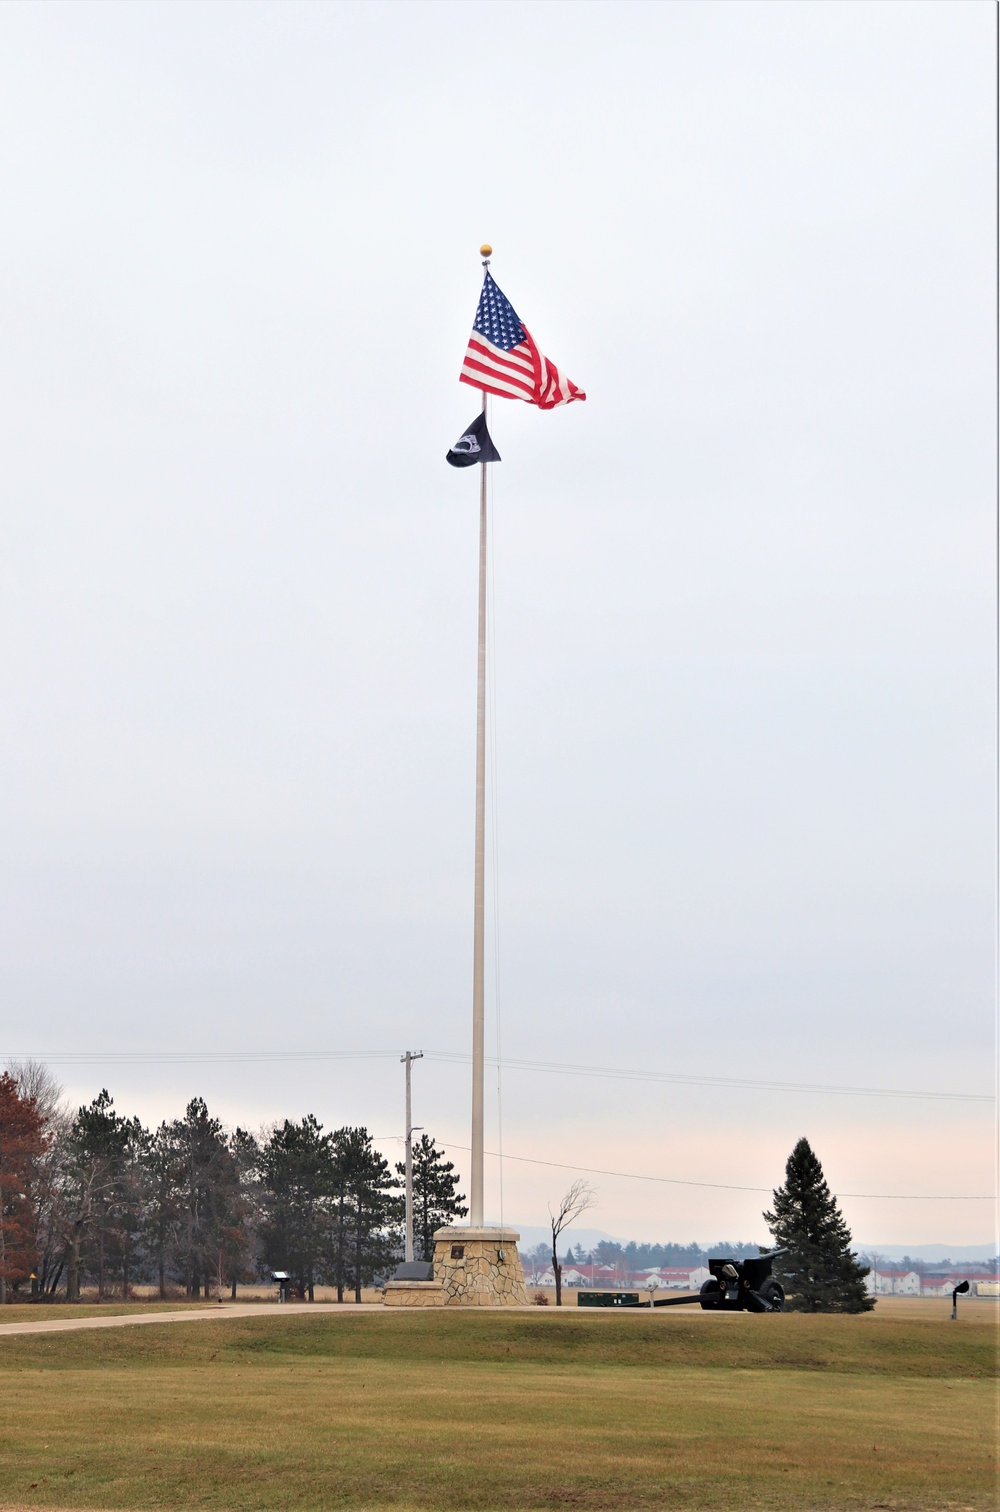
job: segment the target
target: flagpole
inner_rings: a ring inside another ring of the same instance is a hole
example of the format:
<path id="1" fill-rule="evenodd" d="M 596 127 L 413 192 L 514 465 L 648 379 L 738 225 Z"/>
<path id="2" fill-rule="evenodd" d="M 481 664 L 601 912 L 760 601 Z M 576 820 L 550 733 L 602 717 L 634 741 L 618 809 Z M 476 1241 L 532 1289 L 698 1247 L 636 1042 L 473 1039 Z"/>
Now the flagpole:
<path id="1" fill-rule="evenodd" d="M 484 990 L 485 968 L 485 808 L 486 716 L 487 502 L 487 463 L 480 465 L 480 512 L 477 698 L 476 799 L 474 911 L 473 1056 L 470 1203 L 470 1227 L 484 1226 Z M 491 248 L 485 245 L 480 249 L 484 257 L 483 266 L 488 269 Z M 482 413 L 486 415 L 487 395 L 484 389 L 482 396 Z"/>

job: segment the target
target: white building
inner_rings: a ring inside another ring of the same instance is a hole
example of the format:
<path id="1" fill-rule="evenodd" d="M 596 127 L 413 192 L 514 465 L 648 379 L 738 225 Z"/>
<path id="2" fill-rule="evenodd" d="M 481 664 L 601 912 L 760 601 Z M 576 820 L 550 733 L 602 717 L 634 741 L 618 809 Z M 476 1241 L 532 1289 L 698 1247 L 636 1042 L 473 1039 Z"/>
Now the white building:
<path id="1" fill-rule="evenodd" d="M 906 1272 L 880 1269 L 876 1271 L 870 1271 L 865 1280 L 866 1290 L 870 1293 L 874 1292 L 877 1296 L 888 1295 L 900 1295 L 919 1296 L 921 1292 L 921 1278 L 915 1270 Z"/>
<path id="2" fill-rule="evenodd" d="M 568 1266 L 563 1266 L 561 1279 L 562 1285 L 575 1287 L 588 1285 L 586 1277 L 578 1270 Z M 526 1284 L 534 1286 L 555 1287 L 555 1277 L 551 1265 L 547 1269 L 537 1274 L 528 1281 L 526 1277 Z"/>

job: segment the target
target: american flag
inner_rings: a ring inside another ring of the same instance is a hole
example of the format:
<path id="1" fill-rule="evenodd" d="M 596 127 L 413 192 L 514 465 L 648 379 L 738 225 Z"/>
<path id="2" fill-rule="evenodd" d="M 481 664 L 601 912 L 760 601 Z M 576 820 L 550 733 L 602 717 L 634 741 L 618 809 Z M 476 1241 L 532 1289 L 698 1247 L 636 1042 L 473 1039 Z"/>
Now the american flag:
<path id="1" fill-rule="evenodd" d="M 542 354 L 510 303 L 487 270 L 469 344 L 459 380 L 493 395 L 520 399 L 545 409 L 587 398 L 585 394 Z"/>

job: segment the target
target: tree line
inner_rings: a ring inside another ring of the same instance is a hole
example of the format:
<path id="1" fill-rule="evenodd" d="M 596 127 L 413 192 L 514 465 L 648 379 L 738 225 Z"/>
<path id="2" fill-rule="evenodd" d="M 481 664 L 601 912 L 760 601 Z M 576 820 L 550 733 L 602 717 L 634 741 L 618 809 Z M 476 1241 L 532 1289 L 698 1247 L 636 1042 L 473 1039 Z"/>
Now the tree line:
<path id="1" fill-rule="evenodd" d="M 706 1248 L 694 1242 L 688 1244 L 627 1241 L 623 1244 L 612 1240 L 602 1240 L 588 1251 L 579 1243 L 568 1246 L 561 1262 L 564 1266 L 595 1265 L 613 1268 L 626 1275 L 654 1267 L 695 1268 L 706 1263 L 710 1257 L 724 1255 L 738 1259 L 756 1256 L 760 1250 L 759 1244 L 740 1241 L 734 1242 L 723 1240 Z M 541 1242 L 530 1251 L 528 1259 L 540 1265 L 551 1265 L 551 1243 Z"/>
<path id="2" fill-rule="evenodd" d="M 298 1294 L 312 1301 L 316 1285 L 336 1286 L 338 1302 L 389 1274 L 402 1252 L 403 1163 L 391 1168 L 363 1126 L 326 1130 L 312 1114 L 259 1131 L 227 1130 L 200 1097 L 189 1101 L 183 1115 L 151 1129 L 118 1111 L 108 1090 L 74 1112 L 63 1105 L 60 1090 L 45 1066 L 30 1062 L 9 1067 L 0 1077 L 0 1304 L 27 1296 L 78 1301 L 84 1286 L 96 1287 L 99 1298 L 130 1295 L 135 1285 L 153 1283 L 162 1299 L 179 1286 L 187 1298 L 207 1297 L 287 1271 Z M 414 1148 L 414 1253 L 431 1260 L 434 1229 L 466 1214 L 458 1174 L 427 1133 Z"/>

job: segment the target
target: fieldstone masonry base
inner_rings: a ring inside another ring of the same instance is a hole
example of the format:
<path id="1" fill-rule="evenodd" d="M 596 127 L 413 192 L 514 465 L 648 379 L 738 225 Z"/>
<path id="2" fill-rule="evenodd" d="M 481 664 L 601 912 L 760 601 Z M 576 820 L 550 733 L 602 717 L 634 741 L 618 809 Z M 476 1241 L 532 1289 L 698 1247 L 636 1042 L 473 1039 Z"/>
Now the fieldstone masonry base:
<path id="1" fill-rule="evenodd" d="M 450 1226 L 435 1231 L 434 1279 L 443 1286 L 445 1305 L 462 1306 L 527 1306 L 527 1300 L 518 1248 L 519 1232 L 506 1228 L 478 1228 Z"/>
<path id="2" fill-rule="evenodd" d="M 385 1286 L 385 1306 L 424 1307 L 439 1307 L 444 1305 L 446 1300 L 444 1290 L 439 1281 L 391 1281 Z"/>

